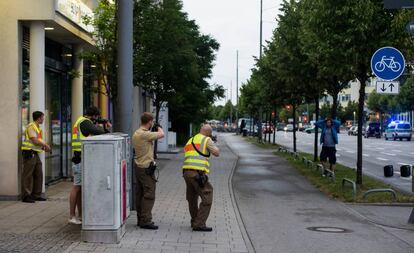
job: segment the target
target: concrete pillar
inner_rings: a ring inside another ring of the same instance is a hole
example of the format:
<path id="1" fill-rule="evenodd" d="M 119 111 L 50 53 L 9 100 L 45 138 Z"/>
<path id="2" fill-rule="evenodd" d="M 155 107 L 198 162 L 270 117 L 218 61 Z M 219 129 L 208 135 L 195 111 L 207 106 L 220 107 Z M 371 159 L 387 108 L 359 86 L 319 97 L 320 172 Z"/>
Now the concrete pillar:
<path id="1" fill-rule="evenodd" d="M 72 111 L 71 112 L 72 126 L 78 118 L 83 114 L 83 75 L 84 77 L 83 70 L 83 60 L 79 56 L 83 50 L 82 46 L 78 45 L 73 45 L 73 70 L 79 75 L 72 79 L 71 102 L 71 107 Z"/>
<path id="2" fill-rule="evenodd" d="M 35 21 L 30 24 L 30 117 L 32 120 L 32 113 L 35 111 L 40 111 L 45 113 L 45 117 L 48 117 L 48 113 L 45 110 L 45 43 L 45 36 L 44 23 L 39 21 Z M 40 156 L 43 166 L 43 188 L 42 192 L 45 193 L 45 154 L 41 152 Z M 43 133 L 43 136 L 47 136 L 47 133 Z M 47 118 L 44 122 L 48 122 Z M 40 126 L 44 129 L 46 127 Z"/>

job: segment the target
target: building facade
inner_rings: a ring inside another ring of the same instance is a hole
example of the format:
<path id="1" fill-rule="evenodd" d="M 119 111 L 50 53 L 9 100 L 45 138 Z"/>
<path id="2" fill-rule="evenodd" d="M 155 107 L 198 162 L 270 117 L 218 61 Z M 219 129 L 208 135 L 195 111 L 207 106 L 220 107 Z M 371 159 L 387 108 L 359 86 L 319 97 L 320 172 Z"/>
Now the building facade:
<path id="1" fill-rule="evenodd" d="M 42 127 L 44 132 L 43 137 L 52 147 L 52 152 L 40 155 L 43 162 L 45 182 L 48 183 L 69 175 L 70 171 L 71 143 L 71 128 L 72 120 L 83 114 L 84 106 L 94 104 L 99 105 L 104 114 L 108 113 L 108 100 L 104 98 L 98 99 L 90 92 L 96 83 L 88 74 L 93 66 L 89 65 L 79 58 L 81 51 L 93 49 L 93 41 L 88 32 L 93 28 L 85 25 L 82 21 L 82 15 L 92 15 L 98 0 L 15 0 L 13 1 L 0 1 L 0 17 L 2 24 L 0 31 L 2 38 L 0 42 L 0 75 L 1 85 L 0 100 L 1 106 L 0 111 L 3 116 L 0 126 L 0 134 L 3 144 L 0 148 L 0 199 L 18 199 L 20 194 L 20 176 L 22 168 L 21 147 L 22 137 L 25 127 L 31 120 L 31 112 L 36 111 L 41 111 L 45 113 L 45 121 Z"/>

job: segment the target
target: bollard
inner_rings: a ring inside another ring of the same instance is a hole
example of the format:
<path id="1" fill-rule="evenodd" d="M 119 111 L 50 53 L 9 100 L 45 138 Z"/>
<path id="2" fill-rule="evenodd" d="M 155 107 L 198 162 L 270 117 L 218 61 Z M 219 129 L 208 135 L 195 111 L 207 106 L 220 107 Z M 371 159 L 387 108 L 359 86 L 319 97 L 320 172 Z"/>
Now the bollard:
<path id="1" fill-rule="evenodd" d="M 400 176 L 403 177 L 409 177 L 411 174 L 411 166 L 409 165 L 402 165 L 400 168 Z"/>
<path id="2" fill-rule="evenodd" d="M 392 177 L 393 175 L 393 165 L 388 165 L 384 166 L 384 177 Z"/>

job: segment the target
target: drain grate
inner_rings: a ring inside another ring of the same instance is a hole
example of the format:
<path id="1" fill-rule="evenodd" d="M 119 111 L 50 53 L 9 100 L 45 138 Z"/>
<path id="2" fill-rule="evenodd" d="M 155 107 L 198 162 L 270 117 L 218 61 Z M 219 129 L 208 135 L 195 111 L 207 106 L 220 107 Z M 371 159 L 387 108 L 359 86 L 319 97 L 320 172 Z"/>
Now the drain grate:
<path id="1" fill-rule="evenodd" d="M 327 233 L 350 233 L 353 231 L 345 228 L 333 227 L 308 227 L 307 229 L 311 231 Z"/>

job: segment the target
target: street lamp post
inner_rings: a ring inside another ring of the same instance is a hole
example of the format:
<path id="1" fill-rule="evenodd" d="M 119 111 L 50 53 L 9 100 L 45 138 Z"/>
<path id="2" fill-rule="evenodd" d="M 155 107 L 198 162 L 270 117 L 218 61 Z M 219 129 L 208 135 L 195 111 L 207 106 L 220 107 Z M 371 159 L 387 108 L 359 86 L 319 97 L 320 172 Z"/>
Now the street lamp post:
<path id="1" fill-rule="evenodd" d="M 353 111 L 353 126 L 355 123 L 356 113 L 357 112 Z"/>

